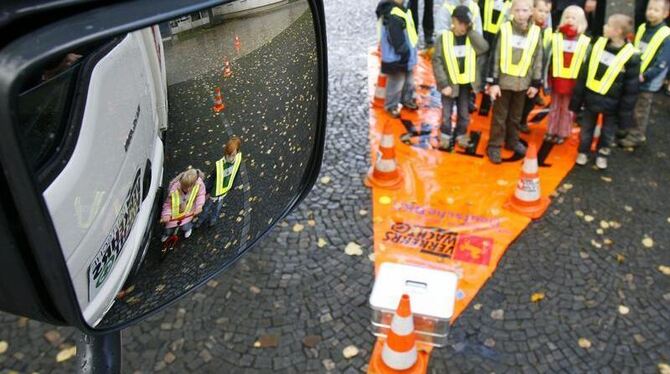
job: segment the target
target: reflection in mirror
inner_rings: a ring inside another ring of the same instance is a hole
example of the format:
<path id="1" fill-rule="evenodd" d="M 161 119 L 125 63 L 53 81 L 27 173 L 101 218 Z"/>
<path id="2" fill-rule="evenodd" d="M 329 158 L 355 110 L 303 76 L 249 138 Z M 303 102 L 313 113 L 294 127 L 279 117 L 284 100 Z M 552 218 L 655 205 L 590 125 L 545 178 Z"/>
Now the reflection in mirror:
<path id="1" fill-rule="evenodd" d="M 91 326 L 108 327 L 127 322 L 170 302 L 234 260 L 247 246 L 273 224 L 300 192 L 300 184 L 314 147 L 317 117 L 318 59 L 311 10 L 305 1 L 247 0 L 237 1 L 190 14 L 69 52 L 49 63 L 38 76 L 26 83 L 19 100 L 20 140 L 30 164 L 43 187 L 43 194 L 68 266 L 84 317 Z"/>

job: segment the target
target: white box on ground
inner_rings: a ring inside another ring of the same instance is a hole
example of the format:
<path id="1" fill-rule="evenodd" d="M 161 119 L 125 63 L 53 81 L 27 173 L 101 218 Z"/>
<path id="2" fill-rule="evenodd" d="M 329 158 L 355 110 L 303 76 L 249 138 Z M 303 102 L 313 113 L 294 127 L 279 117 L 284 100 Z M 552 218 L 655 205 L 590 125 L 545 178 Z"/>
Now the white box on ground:
<path id="1" fill-rule="evenodd" d="M 438 347 L 446 345 L 449 326 L 449 321 L 453 315 L 458 276 L 453 272 L 422 267 L 387 262 L 380 265 L 370 298 L 370 304 L 373 311 L 372 319 L 373 333 L 377 336 L 386 336 L 394 313 L 398 305 L 401 295 L 407 293 L 410 297 L 410 302 L 413 315 L 417 340 Z"/>

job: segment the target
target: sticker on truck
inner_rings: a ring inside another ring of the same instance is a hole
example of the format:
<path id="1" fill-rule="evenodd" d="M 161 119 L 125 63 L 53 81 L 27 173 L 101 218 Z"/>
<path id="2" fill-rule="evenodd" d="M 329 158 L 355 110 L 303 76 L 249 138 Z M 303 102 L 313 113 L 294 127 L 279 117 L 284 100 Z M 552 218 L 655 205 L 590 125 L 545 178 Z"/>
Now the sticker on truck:
<path id="1" fill-rule="evenodd" d="M 138 169 L 133 183 L 126 196 L 124 205 L 117 215 L 115 222 L 95 257 L 88 267 L 89 289 L 89 301 L 94 298 L 102 286 L 113 269 L 120 254 L 131 231 L 140 208 L 142 199 L 141 194 L 141 185 L 140 181 L 141 169 Z"/>

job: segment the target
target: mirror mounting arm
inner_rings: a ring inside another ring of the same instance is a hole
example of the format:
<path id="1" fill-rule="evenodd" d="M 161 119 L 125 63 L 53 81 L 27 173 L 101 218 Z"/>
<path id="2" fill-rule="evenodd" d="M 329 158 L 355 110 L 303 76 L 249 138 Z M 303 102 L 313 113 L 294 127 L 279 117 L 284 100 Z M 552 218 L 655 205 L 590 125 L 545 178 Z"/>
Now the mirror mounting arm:
<path id="1" fill-rule="evenodd" d="M 121 334 L 120 330 L 111 332 L 100 335 L 90 335 L 83 333 L 79 333 L 76 345 L 77 358 L 79 373 L 84 374 L 108 374 L 121 373 Z"/>

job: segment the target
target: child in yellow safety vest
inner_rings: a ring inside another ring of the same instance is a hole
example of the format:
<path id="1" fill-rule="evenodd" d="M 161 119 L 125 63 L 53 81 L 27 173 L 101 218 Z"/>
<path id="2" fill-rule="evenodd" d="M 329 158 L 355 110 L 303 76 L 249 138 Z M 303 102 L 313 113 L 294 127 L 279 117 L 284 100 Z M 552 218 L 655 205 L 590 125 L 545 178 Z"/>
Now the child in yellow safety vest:
<path id="1" fill-rule="evenodd" d="M 604 37 L 600 37 L 593 45 L 578 78 L 570 104 L 570 110 L 579 114 L 578 121 L 581 128 L 580 135 L 579 153 L 576 161 L 577 165 L 585 165 L 588 161 L 597 121 L 598 115 L 602 113 L 603 119 L 597 150 L 596 165 L 599 169 L 606 169 L 608 165 L 608 157 L 610 153 L 619 121 L 626 121 L 633 109 L 638 95 L 639 84 L 640 59 L 632 44 L 627 42 L 626 36 L 633 31 L 633 21 L 631 17 L 620 14 L 610 16 L 604 28 Z"/>
<path id="2" fill-rule="evenodd" d="M 445 31 L 439 36 L 436 50 L 432 58 L 433 69 L 438 89 L 441 93 L 443 109 L 443 120 L 441 129 L 440 148 L 451 150 L 455 139 L 459 146 L 466 148 L 470 146 L 470 141 L 466 131 L 470 120 L 469 101 L 473 86 L 478 86 L 480 79 L 477 69 L 477 58 L 488 50 L 488 44 L 481 34 L 474 30 L 472 21 L 473 13 L 468 7 L 460 5 L 451 12 L 451 30 Z M 456 102 L 457 114 L 455 137 L 453 135 L 451 117 L 452 109 Z"/>
<path id="3" fill-rule="evenodd" d="M 527 149 L 519 140 L 519 128 L 526 97 L 533 98 L 537 93 L 542 84 L 543 53 L 541 29 L 530 20 L 533 8 L 533 0 L 513 0 L 511 8 L 513 20 L 501 25 L 500 34 L 496 46 L 493 50 L 494 57 L 490 76 L 492 84 L 489 88 L 489 94 L 493 103 L 493 116 L 490 127 L 487 154 L 490 161 L 495 164 L 502 163 L 501 152 L 502 145 L 520 155 L 525 155 Z"/>
<path id="4" fill-rule="evenodd" d="M 205 204 L 203 213 L 199 218 L 196 227 L 198 227 L 206 221 L 209 221 L 209 227 L 214 226 L 218 219 L 223 203 L 224 198 L 232 188 L 238 171 L 242 161 L 241 142 L 240 138 L 233 136 L 226 143 L 224 147 L 224 156 L 216 162 L 215 166 L 205 182 L 208 198 Z"/>
<path id="5" fill-rule="evenodd" d="M 169 184 L 168 195 L 163 205 L 160 222 L 164 225 L 165 230 L 161 241 L 166 241 L 173 229 L 179 225 L 184 232 L 184 237 L 187 238 L 191 235 L 193 226 L 192 221 L 202 210 L 205 200 L 205 196 L 206 192 L 203 180 L 204 175 L 199 169 L 189 169 L 176 176 Z"/>
<path id="6" fill-rule="evenodd" d="M 564 9 L 557 32 L 553 35 L 550 49 L 548 54 L 549 66 L 546 83 L 551 89 L 551 102 L 548 120 L 548 128 L 544 138 L 548 142 L 561 144 L 571 135 L 574 118 L 574 113 L 569 110 L 570 99 L 573 93 L 577 78 L 589 51 L 591 38 L 583 34 L 588 26 L 584 10 L 580 6 L 572 5 Z"/>
<path id="7" fill-rule="evenodd" d="M 480 15 L 482 22 L 483 35 L 488 44 L 492 48 L 496 45 L 496 41 L 501 25 L 508 21 L 510 17 L 511 0 L 481 0 L 479 3 Z M 481 58 L 480 68 L 483 77 L 489 79 L 488 74 L 492 64 L 493 54 L 490 50 L 489 53 Z M 479 109 L 479 114 L 483 116 L 487 116 L 490 110 L 491 104 L 491 100 L 487 94 L 483 94 L 482 100 Z"/>
<path id="8" fill-rule="evenodd" d="M 670 12 L 670 0 L 649 0 L 646 11 L 646 22 L 639 26 L 635 39 L 635 46 L 641 54 L 640 81 L 640 91 L 634 111 L 634 124 L 625 137 L 618 142 L 625 147 L 637 147 L 646 141 L 646 130 L 648 125 L 654 94 L 662 89 L 664 80 L 668 73 L 670 62 L 670 28 L 664 23 Z"/>
<path id="9" fill-rule="evenodd" d="M 551 2 L 548 0 L 534 0 L 534 4 L 532 20 L 537 26 L 541 28 L 541 32 L 543 55 L 543 66 L 547 66 L 547 59 L 548 51 L 551 46 L 552 29 L 550 23 Z M 523 133 L 530 133 L 530 130 L 528 126 L 528 118 L 533 108 L 537 105 L 545 105 L 540 95 L 537 95 L 533 98 L 526 98 L 519 129 Z"/>

